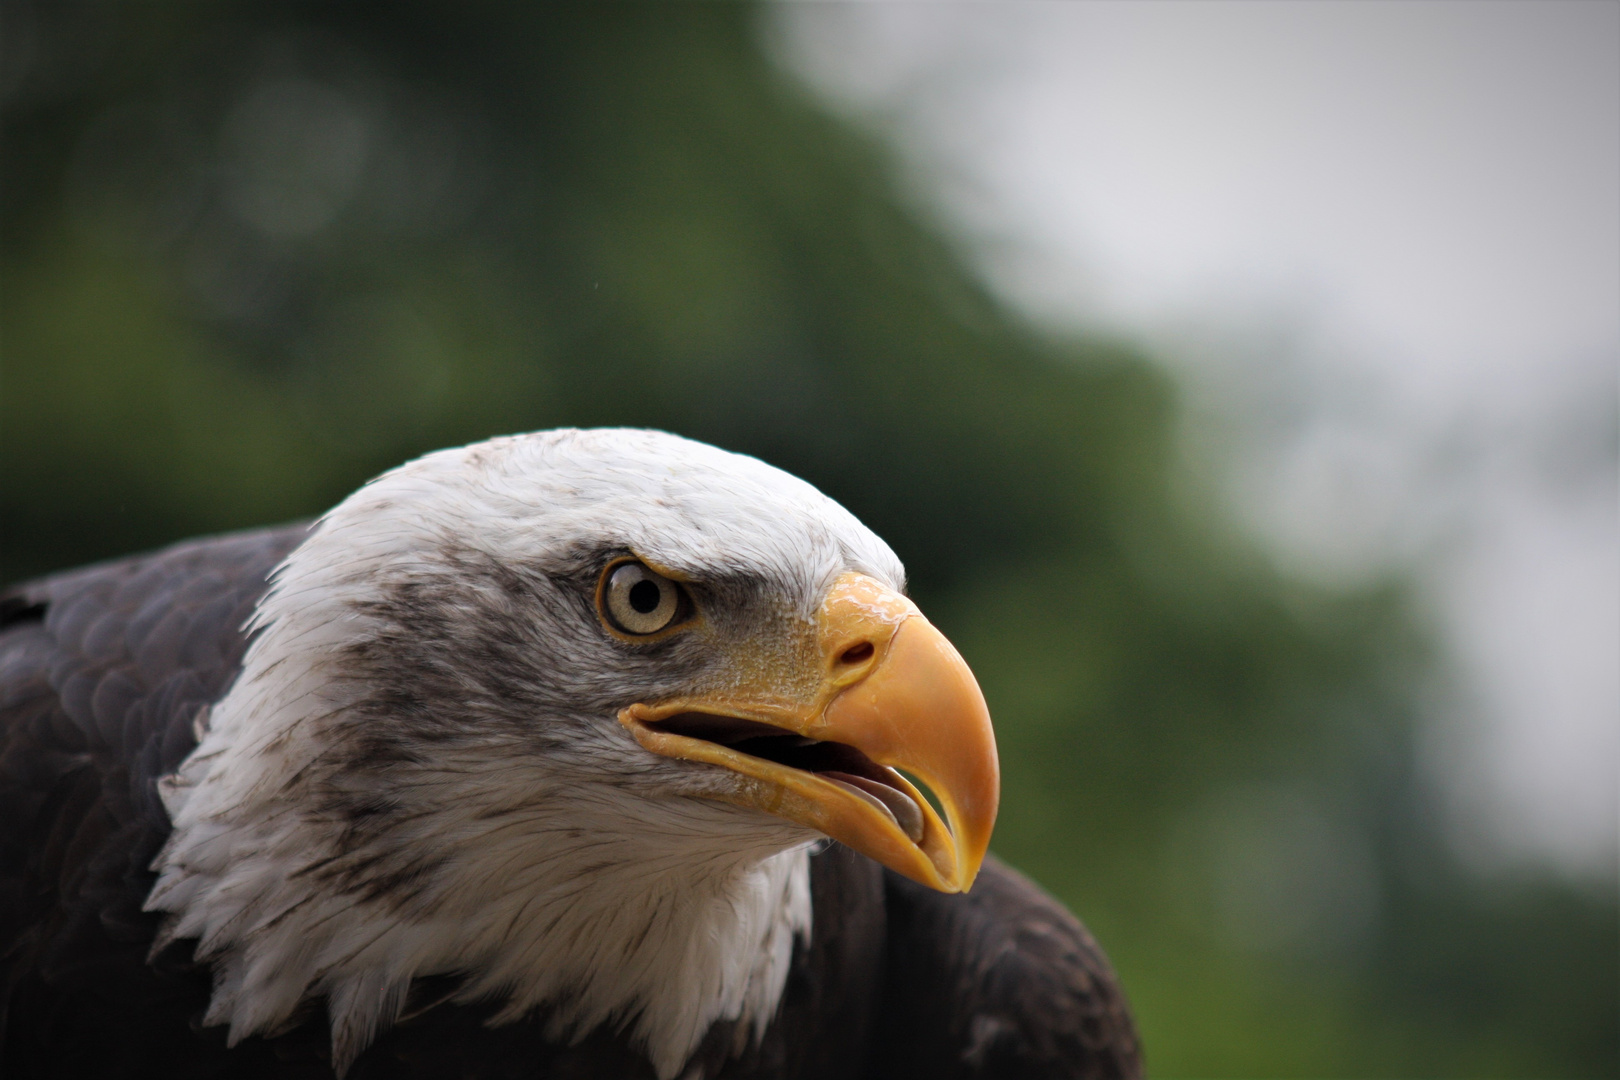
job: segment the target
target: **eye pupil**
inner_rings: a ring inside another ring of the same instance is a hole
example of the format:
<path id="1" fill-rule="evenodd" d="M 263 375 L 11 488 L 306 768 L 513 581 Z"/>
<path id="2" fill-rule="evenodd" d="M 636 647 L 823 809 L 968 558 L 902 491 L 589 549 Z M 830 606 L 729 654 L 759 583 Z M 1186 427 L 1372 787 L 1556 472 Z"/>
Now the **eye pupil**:
<path id="1" fill-rule="evenodd" d="M 657 609 L 662 597 L 661 590 L 653 581 L 644 579 L 632 585 L 628 592 L 628 599 L 632 608 L 639 613 L 644 614 L 650 613 Z"/>

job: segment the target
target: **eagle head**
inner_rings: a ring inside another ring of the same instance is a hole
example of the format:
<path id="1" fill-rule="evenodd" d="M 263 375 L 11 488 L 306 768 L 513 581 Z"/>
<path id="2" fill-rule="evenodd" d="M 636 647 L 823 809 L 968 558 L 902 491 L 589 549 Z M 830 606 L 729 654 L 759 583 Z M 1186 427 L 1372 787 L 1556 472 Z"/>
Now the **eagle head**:
<path id="1" fill-rule="evenodd" d="M 885 542 L 812 486 L 756 460 L 655 431 L 568 430 L 502 438 L 429 455 L 380 476 L 325 515 L 275 573 L 251 623 L 254 635 L 233 688 L 198 721 L 199 746 L 160 789 L 174 827 L 146 907 L 169 914 L 159 945 L 189 937 L 216 977 L 206 1022 L 230 1025 L 230 1040 L 282 1030 L 303 1002 L 325 997 L 339 1071 L 401 1014 L 415 978 L 456 976 L 460 1001 L 497 1001 L 494 1023 L 541 1015 L 558 1039 L 615 1023 L 642 1043 L 660 1077 L 674 1076 L 716 1020 L 760 1034 L 780 1001 L 795 940 L 811 933 L 807 848 L 827 836 L 942 892 L 968 889 L 985 854 L 999 796 L 996 751 L 984 699 L 961 657 L 903 593 L 903 567 Z"/>

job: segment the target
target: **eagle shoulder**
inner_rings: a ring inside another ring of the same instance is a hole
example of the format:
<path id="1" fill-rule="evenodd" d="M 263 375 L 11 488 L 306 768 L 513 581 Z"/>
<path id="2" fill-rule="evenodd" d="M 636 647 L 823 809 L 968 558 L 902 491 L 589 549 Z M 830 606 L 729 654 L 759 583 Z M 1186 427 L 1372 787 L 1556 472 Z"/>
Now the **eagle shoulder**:
<path id="1" fill-rule="evenodd" d="M 26 1061 L 35 1050 L 72 1048 L 89 1055 L 105 1035 L 59 1030 L 107 1003 L 127 1013 L 129 1001 L 152 1001 L 163 994 L 145 960 L 158 917 L 140 910 L 154 878 L 149 867 L 170 829 L 156 791 L 157 778 L 173 770 L 195 745 L 195 721 L 235 677 L 247 639 L 241 628 L 264 589 L 268 573 L 306 534 L 302 525 L 202 540 L 23 583 L 0 593 L 0 817 L 7 825 L 0 833 L 0 1073 L 30 1075 Z M 183 980 L 167 989 L 184 995 L 196 980 Z"/>
<path id="2" fill-rule="evenodd" d="M 885 870 L 888 953 L 881 1014 L 886 1018 L 882 1037 L 875 1044 L 872 1077 L 959 1080 L 984 1077 L 1053 1080 L 1109 1080 L 1142 1076 L 1142 1061 L 1134 1026 L 1122 989 L 1105 955 L 1088 931 L 1060 904 L 1016 871 L 989 855 L 969 894 L 942 895 Z"/>

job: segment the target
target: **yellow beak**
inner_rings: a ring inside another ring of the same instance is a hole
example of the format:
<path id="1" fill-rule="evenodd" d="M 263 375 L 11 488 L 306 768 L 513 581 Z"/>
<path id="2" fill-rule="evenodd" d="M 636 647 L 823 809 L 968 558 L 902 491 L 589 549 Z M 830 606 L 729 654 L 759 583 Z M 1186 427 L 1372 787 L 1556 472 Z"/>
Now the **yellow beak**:
<path id="1" fill-rule="evenodd" d="M 795 702 L 763 690 L 632 705 L 618 717 L 645 749 L 666 756 L 721 765 L 744 781 L 719 799 L 768 812 L 814 828 L 916 881 L 948 893 L 969 889 L 988 847 L 999 799 L 999 770 L 993 732 L 982 693 L 962 657 L 909 600 L 868 576 L 846 573 L 831 588 L 816 619 L 817 691 L 809 702 Z M 923 795 L 898 769 L 916 777 L 937 796 L 948 826 Z"/>

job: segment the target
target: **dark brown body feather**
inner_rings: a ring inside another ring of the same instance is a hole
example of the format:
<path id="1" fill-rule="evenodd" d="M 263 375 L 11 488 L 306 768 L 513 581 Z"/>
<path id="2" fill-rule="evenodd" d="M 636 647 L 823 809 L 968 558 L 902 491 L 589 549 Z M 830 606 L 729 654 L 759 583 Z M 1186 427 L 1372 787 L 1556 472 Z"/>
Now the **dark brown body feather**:
<path id="1" fill-rule="evenodd" d="M 155 787 L 193 749 L 198 714 L 230 687 L 247 643 L 243 626 L 272 569 L 305 533 L 299 526 L 187 543 L 152 555 L 67 573 L 13 589 L 0 598 L 0 1077 L 329 1078 L 325 1017 L 317 1007 L 287 1034 L 226 1049 L 223 1029 L 199 1027 L 210 989 L 209 973 L 190 963 L 185 941 L 147 961 L 160 918 L 140 910 L 155 877 L 148 868 L 171 829 Z M 697 1055 L 706 1076 L 800 1078 L 1130 1077 L 1141 1071 L 1134 1030 L 1120 990 L 1101 950 L 1071 915 L 1015 872 L 990 859 L 971 895 L 945 896 L 921 888 L 834 844 L 812 860 L 814 936 L 796 956 L 780 1012 L 761 1045 L 732 1058 L 733 1033 L 717 1026 Z M 448 986 L 419 984 L 412 1014 L 360 1056 L 351 1078 L 651 1078 L 646 1060 L 608 1029 L 566 1048 L 544 1040 L 541 1018 L 491 1029 L 481 1009 L 434 1003 Z"/>

